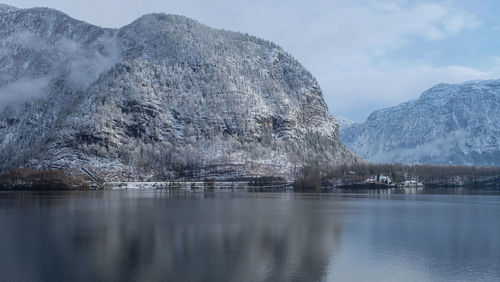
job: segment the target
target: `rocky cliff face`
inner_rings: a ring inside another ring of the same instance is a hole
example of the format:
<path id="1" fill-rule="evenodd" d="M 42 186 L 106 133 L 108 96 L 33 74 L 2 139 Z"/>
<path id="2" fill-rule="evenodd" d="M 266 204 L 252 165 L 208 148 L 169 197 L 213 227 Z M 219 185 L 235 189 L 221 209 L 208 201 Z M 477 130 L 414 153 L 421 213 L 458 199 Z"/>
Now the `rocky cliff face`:
<path id="1" fill-rule="evenodd" d="M 500 80 L 490 80 L 488 81 L 473 81 L 457 85 L 440 84 L 424 92 L 418 100 L 408 102 L 398 106 L 377 111 L 371 114 L 365 123 L 348 128 L 342 131 L 342 140 L 357 153 L 371 161 L 380 163 L 393 162 L 496 166 L 500 166 Z"/>
<path id="2" fill-rule="evenodd" d="M 147 15 L 120 29 L 106 29 L 75 20 L 58 11 L 44 8 L 23 9 L 0 5 L 0 170 L 20 166 L 63 169 L 74 174 L 83 166 L 113 179 L 146 179 L 175 177 L 181 175 L 197 177 L 208 175 L 251 176 L 260 175 L 292 176 L 304 164 L 332 165 L 356 162 L 362 160 L 339 142 L 338 125 L 328 111 L 319 86 L 310 73 L 279 47 L 269 42 L 243 34 L 213 29 L 185 17 L 162 14 Z"/>

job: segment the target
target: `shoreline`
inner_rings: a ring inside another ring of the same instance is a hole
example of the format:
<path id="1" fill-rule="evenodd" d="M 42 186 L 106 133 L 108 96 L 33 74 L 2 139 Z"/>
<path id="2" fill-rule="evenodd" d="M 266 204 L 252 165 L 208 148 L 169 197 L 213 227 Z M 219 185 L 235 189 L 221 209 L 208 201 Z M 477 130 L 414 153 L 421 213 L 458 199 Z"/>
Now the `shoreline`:
<path id="1" fill-rule="evenodd" d="M 251 192 L 266 191 L 283 191 L 306 192 L 316 192 L 370 190 L 394 190 L 398 191 L 409 190 L 434 190 L 450 188 L 477 189 L 483 189 L 483 188 L 500 191 L 500 183 L 493 183 L 491 186 L 484 183 L 476 183 L 464 185 L 460 185 L 453 183 L 428 184 L 421 186 L 415 186 L 392 185 L 373 183 L 359 183 L 345 184 L 336 186 L 327 184 L 316 188 L 309 188 L 303 189 L 292 186 L 294 183 L 289 181 L 277 184 L 257 185 L 253 185 L 248 181 L 144 181 L 115 181 L 111 182 L 94 183 L 87 182 L 86 185 L 73 187 L 61 186 L 59 182 L 50 183 L 46 183 L 41 189 L 39 185 L 33 185 L 29 182 L 22 182 L 20 185 L 12 184 L 8 187 L 0 186 L 0 191 L 36 191 L 40 192 L 47 191 L 98 191 L 111 190 L 115 191 L 136 190 L 161 190 L 184 191 L 203 191 L 226 190 L 253 191 Z"/>
<path id="2" fill-rule="evenodd" d="M 202 190 L 228 189 L 251 190 L 327 191 L 334 189 L 354 190 L 359 189 L 369 190 L 414 188 L 418 189 L 461 188 L 475 188 L 500 189 L 500 176 L 493 175 L 468 178 L 430 179 L 421 181 L 409 180 L 394 182 L 384 176 L 380 176 L 381 181 L 373 177 L 363 181 L 353 181 L 352 176 L 348 178 L 342 177 L 308 177 L 293 179 L 287 179 L 275 177 L 263 177 L 241 178 L 232 180 L 211 178 L 201 179 L 183 179 L 163 181 L 105 181 L 99 178 L 92 179 L 85 175 L 73 176 L 59 170 L 39 170 L 24 168 L 18 168 L 13 170 L 0 174 L 0 191 L 31 191 L 82 190 L 130 190 L 153 189 Z"/>

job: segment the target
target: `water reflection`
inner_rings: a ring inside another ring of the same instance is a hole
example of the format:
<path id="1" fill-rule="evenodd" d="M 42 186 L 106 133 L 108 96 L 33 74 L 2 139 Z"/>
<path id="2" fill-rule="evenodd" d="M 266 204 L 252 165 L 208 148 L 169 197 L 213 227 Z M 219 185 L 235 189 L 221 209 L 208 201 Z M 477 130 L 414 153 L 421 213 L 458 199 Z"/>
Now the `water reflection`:
<path id="1" fill-rule="evenodd" d="M 313 200 L 296 201 L 293 194 L 259 196 L 261 195 L 174 193 L 153 191 L 149 192 L 128 192 L 58 193 L 54 195 L 26 193 L 2 195 L 1 224 L 10 228 L 0 231 L 2 253 L 11 255 L 1 257 L 2 277 L 12 280 L 22 279 L 51 281 L 58 280 L 131 281 L 147 280 L 190 281 L 320 281 L 323 275 L 330 257 L 339 243 L 341 230 L 340 221 L 324 225 L 325 218 L 332 216 L 325 212 L 306 212 L 315 209 L 321 211 L 321 204 Z"/>
<path id="2" fill-rule="evenodd" d="M 333 281 L 471 280 L 498 280 L 500 276 L 500 228 L 496 219 L 500 213 L 500 196 L 453 196 L 382 194 L 305 194 L 283 193 L 180 193 L 165 191 L 94 191 L 84 192 L 31 193 L 26 192 L 0 193 L 0 280 L 53 281 Z"/>

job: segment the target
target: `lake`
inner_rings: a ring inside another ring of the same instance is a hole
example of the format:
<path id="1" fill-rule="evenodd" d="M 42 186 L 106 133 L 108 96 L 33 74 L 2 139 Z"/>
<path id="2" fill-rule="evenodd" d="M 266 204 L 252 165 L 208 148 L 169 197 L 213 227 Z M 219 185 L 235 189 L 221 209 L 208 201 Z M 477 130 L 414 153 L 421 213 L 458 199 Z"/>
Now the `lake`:
<path id="1" fill-rule="evenodd" d="M 164 190 L 90 191 L 54 192 L 0 192 L 0 281 L 500 281 L 500 195 L 495 192 L 473 193 L 458 189 L 428 193 L 424 192 L 392 193 L 373 191 L 369 193 L 264 193 L 223 191 L 217 192 L 180 192 Z"/>

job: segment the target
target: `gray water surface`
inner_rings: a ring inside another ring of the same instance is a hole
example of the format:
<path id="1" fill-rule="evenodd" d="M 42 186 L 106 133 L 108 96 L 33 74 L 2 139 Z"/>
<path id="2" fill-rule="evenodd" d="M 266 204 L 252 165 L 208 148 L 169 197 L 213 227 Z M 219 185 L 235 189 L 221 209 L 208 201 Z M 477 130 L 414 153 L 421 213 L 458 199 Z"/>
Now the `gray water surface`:
<path id="1" fill-rule="evenodd" d="M 500 195 L 362 194 L 342 194 L 260 193 L 232 192 L 195 193 L 160 190 L 143 191 L 93 191 L 71 192 L 0 192 L 0 281 L 500 281 Z"/>

